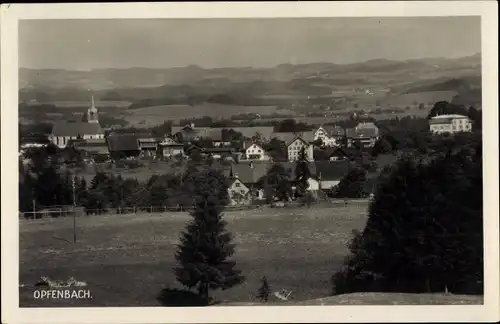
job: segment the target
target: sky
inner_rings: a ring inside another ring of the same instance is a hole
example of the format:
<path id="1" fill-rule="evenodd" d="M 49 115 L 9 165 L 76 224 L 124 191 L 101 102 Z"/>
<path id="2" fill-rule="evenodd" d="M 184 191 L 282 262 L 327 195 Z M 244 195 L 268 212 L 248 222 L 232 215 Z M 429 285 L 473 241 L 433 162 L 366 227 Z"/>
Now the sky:
<path id="1" fill-rule="evenodd" d="M 58 68 L 72 70 L 80 70 L 100 68 L 125 68 L 136 67 L 165 68 L 197 65 L 205 68 L 228 67 L 270 67 L 285 63 L 300 64 L 316 62 L 329 62 L 343 64 L 379 59 L 402 60 L 429 57 L 459 57 L 472 55 L 481 52 L 480 17 L 435 17 L 371 18 L 356 18 L 205 19 L 172 19 L 42 20 L 25 20 L 19 22 L 19 66 L 30 68 Z"/>

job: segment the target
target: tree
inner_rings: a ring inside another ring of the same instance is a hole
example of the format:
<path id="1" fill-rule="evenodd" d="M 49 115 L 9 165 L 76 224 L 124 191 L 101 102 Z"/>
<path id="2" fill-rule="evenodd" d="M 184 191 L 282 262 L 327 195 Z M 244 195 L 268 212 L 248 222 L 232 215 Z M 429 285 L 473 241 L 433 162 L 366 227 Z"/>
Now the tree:
<path id="1" fill-rule="evenodd" d="M 381 154 L 383 154 L 391 152 L 392 148 L 391 143 L 389 143 L 386 139 L 382 137 L 376 141 L 371 151 L 372 156 L 376 157 L 377 156 Z"/>
<path id="2" fill-rule="evenodd" d="M 450 103 L 446 101 L 440 101 L 435 103 L 433 107 L 431 109 L 428 115 L 428 119 L 429 119 L 438 115 L 450 114 L 454 114 L 467 115 L 467 110 L 462 106 L 457 105 Z"/>
<path id="3" fill-rule="evenodd" d="M 359 198 L 363 196 L 364 185 L 366 181 L 366 171 L 359 167 L 355 167 L 350 170 L 334 189 L 334 196 L 338 198 Z"/>
<path id="4" fill-rule="evenodd" d="M 296 162 L 295 173 L 295 181 L 297 182 L 296 189 L 296 197 L 300 197 L 304 196 L 309 186 L 308 181 L 311 176 L 311 172 L 309 169 L 309 163 L 307 154 L 303 146 L 299 152 L 298 157 Z"/>
<path id="5" fill-rule="evenodd" d="M 259 179 L 258 184 L 264 188 L 264 194 L 268 203 L 272 202 L 276 198 L 282 201 L 287 201 L 291 198 L 292 194 L 292 186 L 290 181 L 288 172 L 284 168 L 281 164 L 274 164 L 267 173 L 266 175 Z"/>
<path id="6" fill-rule="evenodd" d="M 334 293 L 342 293 L 378 291 L 416 293 L 449 291 L 453 293 L 482 293 L 483 282 L 482 173 L 482 160 L 479 145 L 465 145 L 455 151 L 443 152 L 437 156 L 418 159 L 411 155 L 402 157 L 394 166 L 386 168 L 381 175 L 377 192 L 369 208 L 369 218 L 363 231 L 355 234 L 350 246 L 351 254 L 345 261 L 343 269 L 333 276 Z"/>
<path id="7" fill-rule="evenodd" d="M 268 301 L 271 290 L 266 277 L 265 276 L 261 278 L 261 285 L 258 291 L 257 297 L 258 297 L 261 302 L 266 302 Z"/>
<path id="8" fill-rule="evenodd" d="M 276 138 L 272 138 L 269 142 L 264 145 L 264 149 L 268 152 L 274 161 L 286 161 L 287 159 L 287 151 L 286 146 L 284 142 L 279 140 Z"/>
<path id="9" fill-rule="evenodd" d="M 235 269 L 235 262 L 228 259 L 234 254 L 234 246 L 231 242 L 233 236 L 226 229 L 226 223 L 223 219 L 222 211 L 228 200 L 227 183 L 223 175 L 212 170 L 194 173 L 188 180 L 188 187 L 192 189 L 194 202 L 194 209 L 190 214 L 193 218 L 182 234 L 175 257 L 179 265 L 174 268 L 177 279 L 181 284 L 189 289 L 196 288 L 199 295 L 206 303 L 210 302 L 209 290 L 221 289 L 225 290 L 243 282 L 244 278 L 239 270 Z"/>

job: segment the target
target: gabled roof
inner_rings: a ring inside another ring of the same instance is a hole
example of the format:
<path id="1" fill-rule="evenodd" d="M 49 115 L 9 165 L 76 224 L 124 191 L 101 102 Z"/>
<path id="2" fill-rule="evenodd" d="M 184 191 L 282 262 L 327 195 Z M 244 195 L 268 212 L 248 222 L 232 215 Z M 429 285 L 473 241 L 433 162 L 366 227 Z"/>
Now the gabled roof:
<path id="1" fill-rule="evenodd" d="M 286 144 L 287 147 L 294 143 L 295 142 L 297 141 L 295 140 L 299 140 L 308 145 L 309 145 L 310 142 L 309 142 L 300 136 L 297 136 L 295 137 L 287 143 Z"/>
<path id="2" fill-rule="evenodd" d="M 272 166 L 273 165 L 270 161 L 248 162 L 239 162 L 241 163 L 232 164 L 228 171 L 226 176 L 231 177 L 238 176 L 241 182 L 247 185 L 251 184 L 255 184 L 264 176 L 265 176 Z"/>
<path id="3" fill-rule="evenodd" d="M 138 140 L 136 134 L 114 134 L 107 137 L 108 147 L 110 152 L 123 151 L 136 151 L 140 150 Z"/>
<path id="4" fill-rule="evenodd" d="M 346 130 L 346 137 L 349 138 L 353 139 L 360 138 L 373 138 L 378 136 L 378 129 L 370 128 L 364 128 L 358 129 L 354 128 L 350 128 Z"/>
<path id="5" fill-rule="evenodd" d="M 345 134 L 345 130 L 341 127 L 337 125 L 322 125 L 324 126 L 319 126 L 324 129 L 326 133 L 330 136 L 344 136 Z"/>
<path id="6" fill-rule="evenodd" d="M 89 135 L 104 134 L 104 133 L 99 123 L 90 123 L 78 121 L 70 122 L 72 121 L 58 121 L 53 125 L 52 132 L 53 136 L 79 136 Z"/>
<path id="7" fill-rule="evenodd" d="M 315 161 L 316 169 L 316 175 L 323 181 L 341 180 L 348 172 L 349 166 L 349 161 Z"/>
<path id="8" fill-rule="evenodd" d="M 183 146 L 183 144 L 178 142 L 171 136 L 166 136 L 164 139 L 159 142 L 159 145 L 162 146 Z"/>
<path id="9" fill-rule="evenodd" d="M 296 137 L 300 137 L 305 141 L 309 143 L 314 141 L 314 131 L 309 131 L 305 132 L 296 132 L 298 133 L 290 132 L 274 132 L 271 134 L 271 138 L 275 138 L 282 141 L 286 143 L 288 143 L 295 139 Z"/>
<path id="10" fill-rule="evenodd" d="M 276 163 L 282 165 L 285 170 L 288 174 L 291 181 L 295 179 L 295 172 L 297 164 L 296 162 L 283 162 L 281 163 Z M 309 162 L 308 163 L 309 170 L 312 176 L 315 176 L 317 173 L 316 169 L 316 165 L 313 161 Z"/>

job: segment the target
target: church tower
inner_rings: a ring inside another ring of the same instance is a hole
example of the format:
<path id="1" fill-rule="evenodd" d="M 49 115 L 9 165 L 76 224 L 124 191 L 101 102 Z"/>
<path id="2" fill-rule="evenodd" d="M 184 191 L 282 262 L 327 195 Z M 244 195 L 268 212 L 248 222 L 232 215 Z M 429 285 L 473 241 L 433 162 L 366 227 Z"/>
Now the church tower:
<path id="1" fill-rule="evenodd" d="M 96 107 L 95 108 L 94 97 L 93 95 L 91 101 L 91 106 L 88 110 L 87 113 L 87 117 L 88 123 L 99 123 L 98 116 L 98 111 Z"/>

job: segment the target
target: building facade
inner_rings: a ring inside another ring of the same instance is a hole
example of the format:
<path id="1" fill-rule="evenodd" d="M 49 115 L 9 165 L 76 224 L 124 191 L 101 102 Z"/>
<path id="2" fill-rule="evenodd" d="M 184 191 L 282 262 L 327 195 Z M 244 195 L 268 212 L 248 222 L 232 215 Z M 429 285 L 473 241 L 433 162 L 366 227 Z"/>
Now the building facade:
<path id="1" fill-rule="evenodd" d="M 245 151 L 246 159 L 251 160 L 256 160 L 265 161 L 270 160 L 270 157 L 260 145 L 254 143 L 249 146 Z"/>
<path id="2" fill-rule="evenodd" d="M 171 137 L 165 137 L 159 144 L 160 152 L 161 150 L 161 155 L 166 158 L 168 158 L 176 156 L 184 156 L 185 154 L 184 150 L 184 146 L 183 144 L 176 141 Z"/>
<path id="3" fill-rule="evenodd" d="M 447 115 L 440 115 L 433 117 L 429 120 L 429 127 L 431 132 L 436 133 L 447 133 L 468 132 L 472 132 L 472 123 L 470 119 L 466 116 L 455 114 L 451 114 Z"/>
<path id="4" fill-rule="evenodd" d="M 332 147 L 341 146 L 342 140 L 345 136 L 345 130 L 338 126 L 321 126 L 314 132 L 314 140 L 316 141 L 320 138 L 324 147 Z"/>
<path id="5" fill-rule="evenodd" d="M 308 161 L 314 161 L 313 150 L 313 145 L 304 140 L 300 137 L 296 137 L 296 138 L 287 144 L 288 160 L 289 162 L 297 161 L 300 155 L 301 150 L 304 149 Z"/>
<path id="6" fill-rule="evenodd" d="M 379 137 L 379 129 L 374 123 L 370 122 L 360 122 L 355 128 L 351 128 L 346 130 L 346 141 L 347 147 L 354 147 L 358 144 L 364 148 L 370 148 L 374 146 Z"/>

